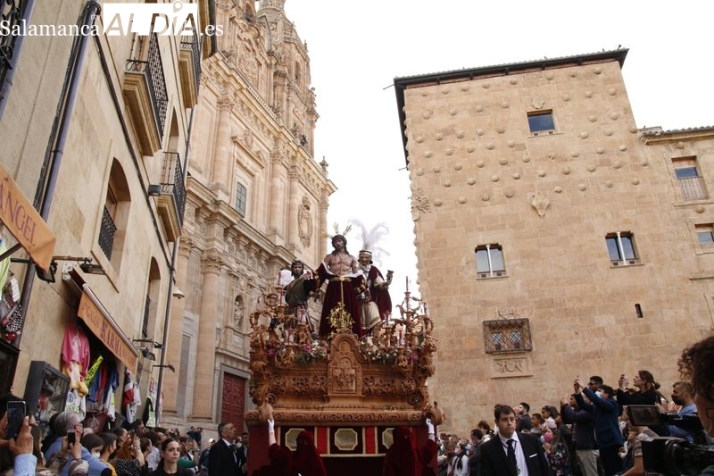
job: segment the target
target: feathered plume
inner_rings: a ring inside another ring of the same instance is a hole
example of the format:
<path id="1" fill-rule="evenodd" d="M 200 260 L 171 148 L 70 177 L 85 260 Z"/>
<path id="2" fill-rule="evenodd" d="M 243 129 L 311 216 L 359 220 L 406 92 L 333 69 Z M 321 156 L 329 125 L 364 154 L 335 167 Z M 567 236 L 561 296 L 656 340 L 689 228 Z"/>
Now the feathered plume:
<path id="1" fill-rule="evenodd" d="M 378 223 L 369 230 L 364 223 L 357 219 L 351 219 L 349 223 L 357 228 L 361 229 L 362 245 L 361 249 L 372 251 L 372 260 L 379 265 L 381 265 L 381 256 L 390 256 L 389 252 L 388 252 L 378 244 L 389 234 L 389 229 L 386 223 L 382 222 Z"/>

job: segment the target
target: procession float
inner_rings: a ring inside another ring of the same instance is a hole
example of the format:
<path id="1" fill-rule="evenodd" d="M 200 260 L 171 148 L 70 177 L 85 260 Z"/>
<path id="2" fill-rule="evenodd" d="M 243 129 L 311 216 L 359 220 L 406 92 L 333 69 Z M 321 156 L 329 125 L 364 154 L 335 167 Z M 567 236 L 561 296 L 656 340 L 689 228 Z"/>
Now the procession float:
<path id="1" fill-rule="evenodd" d="M 250 369 L 250 396 L 256 407 L 244 416 L 251 437 L 249 473 L 268 464 L 268 441 L 266 421 L 270 415 L 275 420 L 277 443 L 295 450 L 295 437 L 303 430 L 311 431 L 329 474 L 381 474 L 384 456 L 392 441 L 392 429 L 401 426 L 410 427 L 417 444 L 425 444 L 427 437 L 425 419 L 430 418 L 437 426 L 445 417 L 436 403 L 430 403 L 427 381 L 434 372 L 433 358 L 437 349 L 427 305 L 407 289 L 401 303 L 395 306 L 393 312 L 383 312 L 376 321 L 367 323 L 355 331 L 354 319 L 341 302 L 321 312 L 329 322 L 329 333 L 317 333 L 314 321 L 322 296 L 319 291 L 312 293 L 303 282 L 314 278 L 306 272 L 287 287 L 280 283 L 265 292 L 251 316 Z"/>

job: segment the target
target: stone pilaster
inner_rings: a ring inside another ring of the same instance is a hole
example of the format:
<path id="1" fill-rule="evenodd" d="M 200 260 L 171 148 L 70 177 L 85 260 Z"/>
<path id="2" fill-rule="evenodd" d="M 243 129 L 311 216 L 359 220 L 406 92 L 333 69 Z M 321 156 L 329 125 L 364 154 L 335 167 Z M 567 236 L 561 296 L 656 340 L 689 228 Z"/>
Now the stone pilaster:
<path id="1" fill-rule="evenodd" d="M 275 233 L 276 238 L 285 236 L 283 225 L 283 211 L 281 206 L 284 202 L 284 190 L 281 178 L 282 164 L 280 153 L 276 151 L 273 155 L 271 163 L 271 185 L 269 211 L 269 229 L 271 233 Z"/>
<path id="2" fill-rule="evenodd" d="M 169 296 L 169 299 L 173 299 L 171 309 L 170 320 L 168 324 L 168 338 L 163 350 L 166 354 L 165 363 L 173 365 L 177 372 L 164 371 L 162 379 L 163 407 L 163 412 L 177 414 L 179 409 L 177 407 L 178 383 L 179 375 L 188 369 L 182 369 L 180 365 L 184 315 L 185 309 L 185 299 L 180 299 Z M 183 236 L 179 242 L 179 248 L 177 256 L 174 290 L 180 289 L 184 294 L 188 294 L 187 272 L 190 256 L 194 246 L 193 241 Z"/>
<path id="3" fill-rule="evenodd" d="M 294 252 L 298 250 L 299 237 L 298 224 L 298 207 L 300 206 L 299 199 L 299 186 L 298 173 L 294 170 L 289 172 L 288 176 L 289 180 L 289 198 L 287 214 L 288 212 L 288 234 L 286 242 L 289 249 Z"/>
<path id="4" fill-rule="evenodd" d="M 198 341 L 195 372 L 195 379 L 192 418 L 201 418 L 211 419 L 213 414 L 213 386 L 215 359 L 215 333 L 217 318 L 217 307 L 219 300 L 218 290 L 220 283 L 220 275 L 223 264 L 219 256 L 209 252 L 202 260 L 203 276 L 204 276 L 201 297 L 201 302 L 198 331 Z"/>
<path id="5" fill-rule="evenodd" d="M 231 115 L 233 106 L 229 97 L 225 97 L 218 101 L 219 114 L 216 141 L 216 146 L 212 170 L 211 183 L 211 188 L 220 200 L 229 201 L 230 197 L 231 169 L 232 160 L 231 155 L 232 150 Z"/>

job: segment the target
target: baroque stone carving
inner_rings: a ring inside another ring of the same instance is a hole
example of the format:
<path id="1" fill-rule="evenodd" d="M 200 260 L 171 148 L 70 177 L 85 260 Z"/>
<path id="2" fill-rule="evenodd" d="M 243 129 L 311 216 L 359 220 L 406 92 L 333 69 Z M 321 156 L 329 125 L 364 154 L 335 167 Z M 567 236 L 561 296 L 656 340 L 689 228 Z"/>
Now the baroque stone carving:
<path id="1" fill-rule="evenodd" d="M 301 242 L 304 247 L 310 247 L 313 233 L 313 223 L 310 211 L 310 203 L 308 197 L 304 196 L 302 199 L 302 203 L 298 210 L 298 232 Z"/>
<path id="2" fill-rule="evenodd" d="M 417 210 L 421 212 L 430 212 L 431 208 L 429 199 L 421 188 L 416 188 L 412 195 L 412 208 Z"/>

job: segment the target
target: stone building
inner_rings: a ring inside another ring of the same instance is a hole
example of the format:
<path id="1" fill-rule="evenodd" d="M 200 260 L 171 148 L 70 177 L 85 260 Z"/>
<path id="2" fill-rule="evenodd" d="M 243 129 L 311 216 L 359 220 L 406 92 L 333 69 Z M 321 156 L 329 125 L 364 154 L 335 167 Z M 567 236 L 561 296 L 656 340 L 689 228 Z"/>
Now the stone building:
<path id="1" fill-rule="evenodd" d="M 327 252 L 325 238 L 328 198 L 336 189 L 327 176 L 327 163 L 318 164 L 313 157 L 313 133 L 318 116 L 315 107 L 315 94 L 310 85 L 310 63 L 306 46 L 300 39 L 292 23 L 285 17 L 284 0 L 261 0 L 257 12 L 252 1 L 217 2 L 216 23 L 225 33 L 217 39 L 218 52 L 203 65 L 201 96 L 193 122 L 184 230 L 178 252 L 176 284 L 186 297 L 173 306 L 166 359 L 177 371 L 163 374 L 163 420 L 167 426 L 186 421 L 189 425 L 214 428 L 219 421 L 230 421 L 242 429 L 244 413 L 250 406 L 248 397 L 250 316 L 262 294 L 277 284 L 279 271 L 297 257 L 314 270 Z"/>
<path id="2" fill-rule="evenodd" d="M 714 208 L 709 190 L 714 172 L 714 127 L 683 130 L 637 129 L 621 72 L 628 50 L 621 50 L 423 75 L 395 79 L 398 109 L 411 182 L 420 288 L 435 320 L 434 334 L 440 343 L 435 376 L 430 383 L 431 397 L 446 409 L 448 429 L 464 435 L 481 419 L 492 421 L 493 404 L 527 401 L 536 412 L 545 404 L 554 405 L 572 389 L 573 378 L 598 374 L 615 387 L 622 372 L 631 377 L 640 369 L 652 370 L 666 396 L 678 376 L 676 362 L 681 349 L 711 332 L 714 321 Z"/>
<path id="3" fill-rule="evenodd" d="M 62 409 L 64 387 L 57 372 L 63 365 L 63 340 L 81 339 L 80 361 L 82 375 L 101 358 L 110 375 L 116 372 L 118 386 L 100 386 L 104 395 L 115 395 L 116 408 L 120 410 L 125 370 L 130 370 L 143 398 L 156 394 L 161 379 L 166 318 L 173 298 L 173 249 L 181 234 L 185 199 L 184 174 L 192 113 L 198 100 L 201 63 L 214 52 L 215 36 L 188 35 L 183 29 L 166 35 L 140 34 L 128 28 L 108 35 L 105 29 L 116 19 L 111 12 L 116 2 L 61 0 L 46 3 L 15 0 L 2 3 L 2 18 L 38 28 L 35 32 L 22 32 L 1 37 L 3 51 L 11 52 L 0 60 L 0 79 L 3 85 L 0 111 L 1 163 L 29 204 L 33 204 L 57 241 L 49 251 L 51 264 L 57 266 L 53 283 L 46 267 L 42 281 L 28 263 L 15 261 L 9 266 L 18 284 L 24 316 L 17 338 L 3 326 L 0 365 L 3 385 L 37 404 L 40 386 L 53 385 L 53 410 Z M 213 1 L 184 2 L 182 7 L 192 11 L 195 28 L 204 33 L 211 31 Z M 108 414 L 109 400 L 101 400 L 87 410 L 97 416 Z M 14 243 L 7 220 L 2 232 L 9 249 Z M 21 249 L 11 256 L 15 259 L 37 259 Z M 173 5 L 153 2 L 156 8 L 173 7 L 172 14 L 179 14 Z M 41 362 L 44 373 L 36 374 L 33 361 Z"/>

